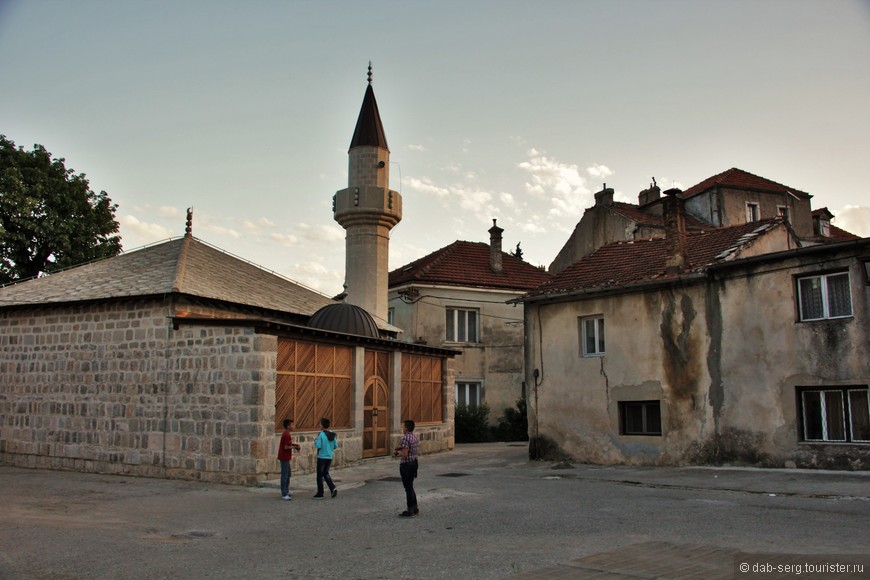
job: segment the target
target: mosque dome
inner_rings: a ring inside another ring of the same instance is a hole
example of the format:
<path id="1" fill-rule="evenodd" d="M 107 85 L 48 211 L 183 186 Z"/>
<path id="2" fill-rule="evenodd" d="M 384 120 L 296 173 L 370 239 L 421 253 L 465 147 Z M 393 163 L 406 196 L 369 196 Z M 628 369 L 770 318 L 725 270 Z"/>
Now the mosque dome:
<path id="1" fill-rule="evenodd" d="M 372 316 L 365 310 L 358 306 L 346 303 L 338 303 L 325 306 L 313 314 L 308 323 L 308 327 L 324 330 L 375 338 L 379 338 L 378 328 Z"/>

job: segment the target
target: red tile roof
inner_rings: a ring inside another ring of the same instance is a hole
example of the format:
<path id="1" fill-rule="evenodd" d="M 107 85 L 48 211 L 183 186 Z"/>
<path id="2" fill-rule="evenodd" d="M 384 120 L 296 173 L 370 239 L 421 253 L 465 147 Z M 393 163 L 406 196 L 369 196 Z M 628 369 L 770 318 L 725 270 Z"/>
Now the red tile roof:
<path id="1" fill-rule="evenodd" d="M 490 267 L 490 246 L 486 243 L 457 241 L 449 245 L 389 273 L 389 288 L 410 283 L 420 283 L 518 290 L 528 291 L 551 279 L 551 275 L 544 270 L 534 266 L 510 254 L 502 252 L 502 272 L 498 273 L 492 271 Z"/>
<path id="2" fill-rule="evenodd" d="M 579 290 L 601 289 L 628 285 L 676 276 L 665 272 L 668 257 L 667 240 L 661 237 L 637 241 L 617 242 L 603 246 L 564 270 L 551 280 L 530 292 L 527 296 L 536 296 L 568 293 Z M 687 232 L 686 241 L 688 262 L 684 271 L 698 271 L 719 260 L 782 222 L 780 217 L 731 227 L 715 228 L 697 232 Z"/>
<path id="3" fill-rule="evenodd" d="M 721 173 L 706 179 L 684 191 L 682 197 L 687 198 L 711 189 L 717 186 L 736 189 L 776 193 L 790 193 L 803 198 L 810 198 L 810 194 L 753 174 L 737 168 L 732 168 Z"/>

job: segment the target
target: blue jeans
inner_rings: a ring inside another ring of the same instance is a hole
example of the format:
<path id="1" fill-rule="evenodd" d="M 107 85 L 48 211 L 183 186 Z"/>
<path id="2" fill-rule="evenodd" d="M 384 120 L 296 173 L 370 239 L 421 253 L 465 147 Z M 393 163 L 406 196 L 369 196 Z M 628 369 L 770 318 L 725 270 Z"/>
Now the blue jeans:
<path id="1" fill-rule="evenodd" d="M 323 485 L 324 480 L 325 480 L 330 491 L 334 490 L 335 486 L 329 473 L 329 471 L 332 459 L 317 458 L 317 473 L 316 477 L 317 487 L 317 495 L 323 495 L 324 490 Z"/>
<path id="2" fill-rule="evenodd" d="M 289 488 L 289 483 L 291 475 L 291 463 L 289 460 L 285 461 L 281 460 L 280 465 L 281 469 L 280 486 L 282 498 L 283 497 L 290 495 Z"/>

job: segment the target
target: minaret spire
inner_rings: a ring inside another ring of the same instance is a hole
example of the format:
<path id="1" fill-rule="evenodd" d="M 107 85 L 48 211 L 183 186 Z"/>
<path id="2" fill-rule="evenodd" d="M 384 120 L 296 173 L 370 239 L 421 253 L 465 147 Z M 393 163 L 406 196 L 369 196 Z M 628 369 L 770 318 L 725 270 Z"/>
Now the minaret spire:
<path id="1" fill-rule="evenodd" d="M 363 308 L 376 318 L 386 322 L 388 307 L 388 260 L 390 231 L 402 218 L 402 194 L 389 188 L 390 155 L 372 86 L 372 67 L 369 61 L 366 91 L 349 150 L 348 187 L 337 192 L 333 198 L 334 218 L 346 231 L 346 277 L 345 282 L 346 302 Z"/>

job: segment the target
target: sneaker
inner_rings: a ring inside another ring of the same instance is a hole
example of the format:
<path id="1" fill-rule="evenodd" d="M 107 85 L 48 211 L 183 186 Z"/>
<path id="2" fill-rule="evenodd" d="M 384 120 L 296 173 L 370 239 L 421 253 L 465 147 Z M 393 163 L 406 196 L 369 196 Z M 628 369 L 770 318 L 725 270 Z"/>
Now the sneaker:
<path id="1" fill-rule="evenodd" d="M 416 513 L 413 513 L 408 511 L 404 511 L 398 515 L 400 516 L 398 517 L 412 517 L 416 515 Z"/>
<path id="2" fill-rule="evenodd" d="M 325 496 L 321 493 L 320 493 L 313 495 L 313 499 L 323 499 L 324 497 Z"/>
<path id="3" fill-rule="evenodd" d="M 337 489 L 333 489 L 332 491 L 331 489 L 331 497 L 334 498 L 337 496 Z"/>
<path id="4" fill-rule="evenodd" d="M 287 496 L 282 496 L 282 499 L 285 500 L 292 500 L 292 496 L 290 495 L 285 495 Z"/>

